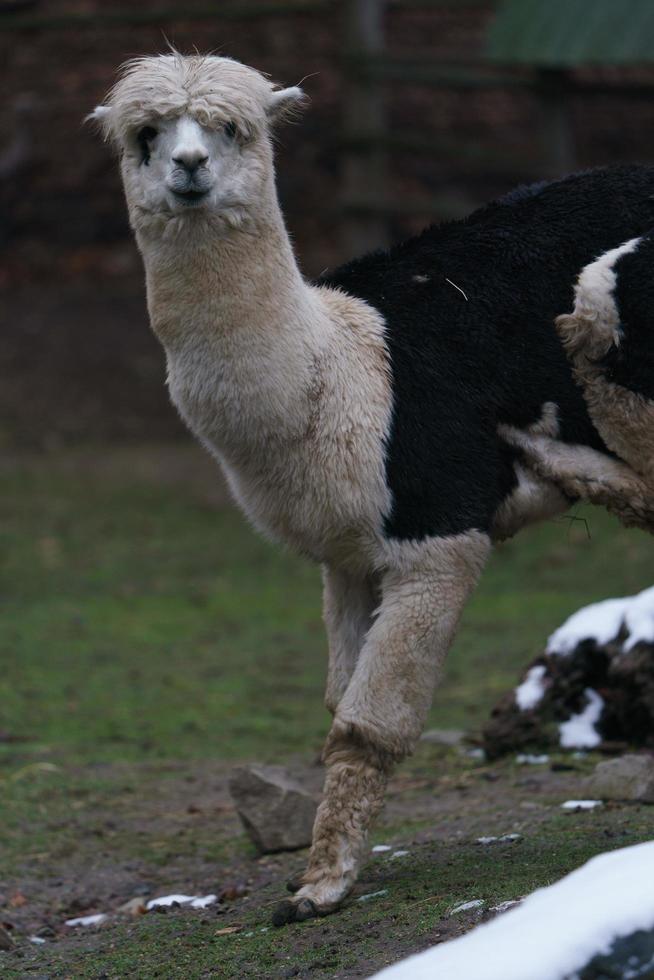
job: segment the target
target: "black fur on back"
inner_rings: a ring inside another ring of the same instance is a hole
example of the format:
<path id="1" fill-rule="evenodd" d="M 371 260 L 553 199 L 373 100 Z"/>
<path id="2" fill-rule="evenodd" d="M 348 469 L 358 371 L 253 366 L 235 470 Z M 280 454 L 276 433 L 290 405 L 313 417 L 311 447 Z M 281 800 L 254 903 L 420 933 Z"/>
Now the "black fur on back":
<path id="1" fill-rule="evenodd" d="M 618 310 L 622 338 L 618 347 L 613 347 L 603 362 L 608 380 L 654 400 L 654 233 L 650 233 L 641 239 L 636 250 L 620 257 L 615 264 L 616 286 L 613 294 Z"/>
<path id="2" fill-rule="evenodd" d="M 523 428 L 540 419 L 546 401 L 558 405 L 562 439 L 607 451 L 591 423 L 553 325 L 554 317 L 573 308 L 573 287 L 580 270 L 601 253 L 654 227 L 654 166 L 623 166 L 577 174 L 559 181 L 516 190 L 461 221 L 433 227 L 395 247 L 359 258 L 320 279 L 368 302 L 385 317 L 391 365 L 394 406 L 385 462 L 393 503 L 384 525 L 389 537 L 411 539 L 459 533 L 473 528 L 489 532 L 498 506 L 516 484 L 514 452 L 497 436 L 498 423 L 506 423 Z"/>

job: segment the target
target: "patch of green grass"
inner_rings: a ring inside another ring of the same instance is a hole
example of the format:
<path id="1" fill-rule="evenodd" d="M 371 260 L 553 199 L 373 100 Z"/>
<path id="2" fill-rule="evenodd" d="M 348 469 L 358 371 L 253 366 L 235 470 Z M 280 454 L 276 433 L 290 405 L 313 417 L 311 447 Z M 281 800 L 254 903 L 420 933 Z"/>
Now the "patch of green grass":
<path id="1" fill-rule="evenodd" d="M 0 679 L 0 729 L 30 742 L 11 742 L 4 755 L 45 757 L 62 752 L 72 761 L 198 756 L 271 756 L 295 750 L 302 732 L 302 747 L 318 741 L 325 720 L 319 708 L 325 667 L 317 570 L 261 541 L 230 507 L 213 510 L 182 490 L 138 484 L 116 485 L 88 477 L 73 481 L 43 472 L 16 473 L 4 486 L 7 516 L 2 528 L 2 620 L 3 675 Z"/>
<path id="2" fill-rule="evenodd" d="M 64 758 L 70 762 L 125 759 L 202 757 L 278 759 L 291 752 L 316 751 L 329 722 L 322 705 L 326 652 L 320 613 L 319 570 L 259 538 L 230 506 L 210 508 L 193 489 L 152 484 L 125 474 L 109 480 L 105 473 L 54 470 L 44 464 L 17 469 L 3 481 L 0 647 L 4 666 L 0 680 L 0 730 L 27 741 L 0 745 L 6 763 L 19 765 L 30 758 Z M 549 631 L 581 604 L 607 596 L 632 592 L 651 584 L 651 538 L 622 528 L 601 512 L 586 513 L 592 534 L 589 541 L 583 525 L 560 521 L 527 530 L 514 541 L 498 548 L 467 610 L 431 714 L 430 725 L 480 725 L 497 695 L 515 683 L 517 672 L 540 650 Z"/>

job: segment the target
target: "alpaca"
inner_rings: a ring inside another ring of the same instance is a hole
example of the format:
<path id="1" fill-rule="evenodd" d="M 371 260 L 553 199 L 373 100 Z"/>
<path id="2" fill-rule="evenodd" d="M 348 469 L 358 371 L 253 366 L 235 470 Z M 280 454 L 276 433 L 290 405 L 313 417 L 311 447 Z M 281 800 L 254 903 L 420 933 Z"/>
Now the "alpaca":
<path id="1" fill-rule="evenodd" d="M 574 312 L 557 317 L 556 326 L 572 367 L 574 377 L 581 389 L 593 424 L 608 448 L 618 457 L 607 465 L 606 457 L 589 448 L 556 446 L 546 434 L 535 437 L 507 429 L 504 434 L 516 447 L 521 447 L 542 477 L 552 479 L 568 494 L 603 504 L 627 526 L 635 526 L 654 533 L 654 332 L 652 328 L 651 263 L 654 256 L 654 233 L 630 240 L 604 253 L 581 271 L 575 289 Z"/>
<path id="2" fill-rule="evenodd" d="M 171 54 L 130 61 L 95 118 L 118 149 L 129 216 L 144 263 L 151 325 L 166 350 L 170 397 L 191 430 L 221 464 L 234 496 L 252 523 L 266 535 L 290 545 L 322 566 L 329 658 L 325 702 L 333 717 L 324 752 L 326 778 L 307 867 L 272 916 L 277 925 L 334 911 L 350 892 L 365 854 L 368 826 L 381 807 L 391 768 L 412 750 L 420 734 L 441 668 L 466 601 L 477 583 L 493 543 L 532 521 L 563 512 L 572 500 L 499 431 L 501 425 L 526 438 L 550 437 L 558 447 L 581 446 L 613 463 L 593 423 L 551 322 L 569 306 L 571 285 L 578 271 L 598 253 L 654 225 L 654 167 L 631 167 L 596 171 L 514 192 L 460 222 L 433 229 L 387 252 L 370 254 L 310 284 L 300 274 L 279 208 L 274 180 L 272 130 L 304 100 L 300 88 L 278 88 L 255 70 L 227 58 Z"/>

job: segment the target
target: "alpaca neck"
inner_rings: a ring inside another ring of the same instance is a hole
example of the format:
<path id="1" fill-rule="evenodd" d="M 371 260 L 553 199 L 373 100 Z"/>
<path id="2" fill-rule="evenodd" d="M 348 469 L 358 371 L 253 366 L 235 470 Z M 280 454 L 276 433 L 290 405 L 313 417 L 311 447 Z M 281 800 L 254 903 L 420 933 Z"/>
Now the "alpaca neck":
<path id="1" fill-rule="evenodd" d="M 165 230 L 164 234 L 150 240 L 143 234 L 138 235 L 146 269 L 149 308 L 153 328 L 168 351 L 172 351 L 191 342 L 200 333 L 217 342 L 259 321 L 265 321 L 272 332 L 282 331 L 290 319 L 295 327 L 297 317 L 307 313 L 313 299 L 298 269 L 273 188 L 271 200 L 242 228 L 225 233 L 224 226 L 197 212 L 183 217 L 184 224 Z"/>
<path id="2" fill-rule="evenodd" d="M 152 242 L 138 236 L 146 267 L 149 308 L 152 326 L 167 351 L 171 397 L 192 429 L 222 454 L 247 454 L 260 443 L 274 436 L 295 438 L 306 424 L 310 408 L 308 394 L 316 360 L 330 325 L 315 291 L 304 283 L 294 257 L 271 180 L 267 204 L 247 227 L 227 233 L 200 214 L 188 215 L 175 237 L 164 235 Z"/>

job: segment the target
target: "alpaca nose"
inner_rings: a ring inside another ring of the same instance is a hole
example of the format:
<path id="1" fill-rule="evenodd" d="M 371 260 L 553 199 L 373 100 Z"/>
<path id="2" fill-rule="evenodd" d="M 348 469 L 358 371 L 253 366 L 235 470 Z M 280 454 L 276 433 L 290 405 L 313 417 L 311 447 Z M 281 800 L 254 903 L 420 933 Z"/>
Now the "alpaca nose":
<path id="1" fill-rule="evenodd" d="M 205 165 L 208 161 L 208 155 L 203 147 L 178 148 L 173 154 L 172 159 L 176 166 L 185 170 L 192 176 L 198 168 Z"/>

